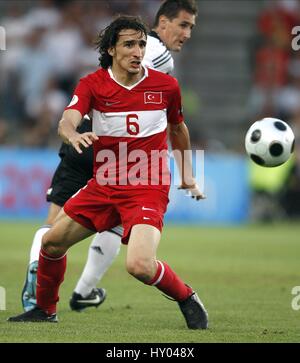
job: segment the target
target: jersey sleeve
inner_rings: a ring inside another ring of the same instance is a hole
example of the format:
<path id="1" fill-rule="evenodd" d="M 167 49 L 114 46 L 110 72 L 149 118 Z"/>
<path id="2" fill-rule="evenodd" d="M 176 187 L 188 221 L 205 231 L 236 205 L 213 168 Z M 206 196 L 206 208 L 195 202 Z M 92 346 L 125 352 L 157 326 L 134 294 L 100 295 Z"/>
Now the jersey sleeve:
<path id="1" fill-rule="evenodd" d="M 177 81 L 176 80 L 173 88 L 170 94 L 167 112 L 167 115 L 168 123 L 174 124 L 178 124 L 184 121 L 183 111 L 181 98 L 181 94 L 179 86 Z"/>
<path id="2" fill-rule="evenodd" d="M 86 80 L 87 79 L 81 79 L 79 83 L 75 89 L 72 100 L 69 104 L 65 109 L 66 110 L 72 109 L 80 112 L 82 116 L 88 113 L 89 113 L 90 109 L 91 109 L 92 97 L 93 97 L 89 84 Z"/>
<path id="3" fill-rule="evenodd" d="M 152 68 L 158 71 L 168 74 L 172 72 L 174 67 L 174 61 L 172 56 L 168 49 L 161 43 L 149 36 L 148 38 L 145 55 L 143 60 L 143 64 L 148 67 Z"/>

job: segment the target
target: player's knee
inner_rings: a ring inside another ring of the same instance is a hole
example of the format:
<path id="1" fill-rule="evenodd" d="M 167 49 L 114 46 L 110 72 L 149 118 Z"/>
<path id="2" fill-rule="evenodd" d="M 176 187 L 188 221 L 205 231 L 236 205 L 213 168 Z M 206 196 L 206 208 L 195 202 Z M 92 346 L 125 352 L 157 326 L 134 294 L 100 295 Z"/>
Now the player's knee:
<path id="1" fill-rule="evenodd" d="M 42 240 L 42 244 L 41 246 L 44 251 L 49 254 L 53 256 L 60 256 L 66 253 L 66 248 L 61 244 L 55 241 L 54 240 L 51 236 L 51 234 L 52 233 L 48 232 L 43 236 Z"/>
<path id="2" fill-rule="evenodd" d="M 151 260 L 143 259 L 135 258 L 137 259 L 132 259 L 128 261 L 127 260 L 126 266 L 128 273 L 139 280 L 145 282 L 145 283 L 151 280 L 153 276 L 153 264 Z"/>

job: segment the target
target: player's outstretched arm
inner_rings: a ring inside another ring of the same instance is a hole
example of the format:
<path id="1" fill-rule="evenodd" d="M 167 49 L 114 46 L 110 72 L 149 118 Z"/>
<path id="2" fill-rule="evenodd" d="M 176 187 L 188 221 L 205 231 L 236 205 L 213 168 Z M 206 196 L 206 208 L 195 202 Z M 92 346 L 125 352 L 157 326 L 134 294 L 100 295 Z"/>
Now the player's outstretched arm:
<path id="1" fill-rule="evenodd" d="M 65 143 L 72 145 L 79 154 L 82 154 L 81 145 L 87 148 L 92 145 L 93 141 L 97 140 L 98 138 L 94 132 L 78 133 L 76 130 L 82 120 L 82 116 L 80 112 L 72 109 L 64 111 L 58 127 L 58 133 Z"/>
<path id="2" fill-rule="evenodd" d="M 190 192 L 191 197 L 197 199 L 195 200 L 205 199 L 205 197 L 200 191 L 192 172 L 192 160 L 190 140 L 189 132 L 187 127 L 183 121 L 182 123 L 178 124 L 169 124 L 169 137 L 174 154 L 181 178 L 181 185 L 178 189 L 184 189 Z"/>

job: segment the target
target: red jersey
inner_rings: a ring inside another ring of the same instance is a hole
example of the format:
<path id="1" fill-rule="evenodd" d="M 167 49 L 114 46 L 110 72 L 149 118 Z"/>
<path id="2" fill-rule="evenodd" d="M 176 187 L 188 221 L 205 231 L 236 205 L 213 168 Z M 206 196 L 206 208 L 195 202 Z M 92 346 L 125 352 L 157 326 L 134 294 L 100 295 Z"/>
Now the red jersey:
<path id="1" fill-rule="evenodd" d="M 83 115 L 92 113 L 93 130 L 99 138 L 93 145 L 94 149 L 94 174 L 99 184 L 120 185 L 157 185 L 166 184 L 161 180 L 167 164 L 167 123 L 179 124 L 183 121 L 180 90 L 176 79 L 170 76 L 154 70 L 145 68 L 145 76 L 135 84 L 129 87 L 123 86 L 114 79 L 111 69 L 101 69 L 81 79 L 75 90 L 72 101 L 66 109 L 76 109 Z M 154 154 L 161 154 L 161 159 L 156 158 Z"/>

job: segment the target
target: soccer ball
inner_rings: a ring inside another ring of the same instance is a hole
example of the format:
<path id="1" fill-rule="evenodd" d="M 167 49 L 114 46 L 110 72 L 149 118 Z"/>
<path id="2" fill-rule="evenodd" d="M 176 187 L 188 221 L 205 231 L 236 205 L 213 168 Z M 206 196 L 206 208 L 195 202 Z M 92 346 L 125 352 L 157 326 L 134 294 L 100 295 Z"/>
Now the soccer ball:
<path id="1" fill-rule="evenodd" d="M 293 132 L 289 125 L 283 121 L 275 118 L 265 118 L 252 124 L 247 133 L 245 139 L 245 147 L 248 154 L 253 161 L 260 166 L 271 167 L 279 166 L 287 161 L 293 152 L 295 139 Z"/>

